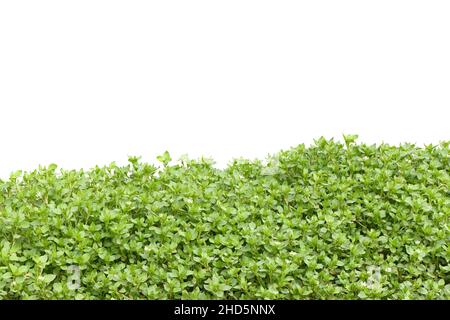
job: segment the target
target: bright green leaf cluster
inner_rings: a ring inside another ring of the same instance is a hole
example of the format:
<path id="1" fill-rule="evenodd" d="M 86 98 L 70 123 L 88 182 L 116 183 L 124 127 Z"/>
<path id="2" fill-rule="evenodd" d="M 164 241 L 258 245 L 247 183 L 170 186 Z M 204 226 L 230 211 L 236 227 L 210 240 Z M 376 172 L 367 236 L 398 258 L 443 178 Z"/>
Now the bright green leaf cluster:
<path id="1" fill-rule="evenodd" d="M 450 181 L 449 142 L 420 147 L 407 143 L 399 146 L 357 144 L 355 135 L 344 137 L 344 143 L 320 138 L 311 146 L 300 145 L 272 156 L 266 161 L 235 160 L 222 170 L 214 167 L 212 161 L 184 159 L 169 166 L 172 157 L 167 152 L 157 158 L 163 165 L 160 169 L 131 156 L 127 166 L 110 165 L 89 170 L 60 170 L 54 165 L 27 173 L 17 171 L 6 181 L 0 180 L 0 299 L 412 299 L 450 299 L 450 249 L 449 245 Z"/>

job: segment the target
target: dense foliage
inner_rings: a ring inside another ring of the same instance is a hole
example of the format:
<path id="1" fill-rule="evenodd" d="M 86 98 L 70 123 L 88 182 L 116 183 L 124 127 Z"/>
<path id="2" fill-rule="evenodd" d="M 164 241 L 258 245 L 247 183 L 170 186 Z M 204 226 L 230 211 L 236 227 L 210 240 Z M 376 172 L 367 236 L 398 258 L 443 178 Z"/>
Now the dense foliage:
<path id="1" fill-rule="evenodd" d="M 354 136 L 346 136 L 343 143 L 319 138 L 310 146 L 300 145 L 272 156 L 265 161 L 235 160 L 224 169 L 217 169 L 209 159 L 172 161 L 168 153 L 159 156 L 160 168 L 132 156 L 126 166 L 111 165 L 87 170 L 58 170 L 56 164 L 27 173 L 16 172 L 6 181 L 0 180 L 0 299 L 242 299 L 450 299 L 450 254 L 449 243 L 450 183 L 449 142 L 420 147 L 407 143 L 399 146 L 357 144 Z"/>

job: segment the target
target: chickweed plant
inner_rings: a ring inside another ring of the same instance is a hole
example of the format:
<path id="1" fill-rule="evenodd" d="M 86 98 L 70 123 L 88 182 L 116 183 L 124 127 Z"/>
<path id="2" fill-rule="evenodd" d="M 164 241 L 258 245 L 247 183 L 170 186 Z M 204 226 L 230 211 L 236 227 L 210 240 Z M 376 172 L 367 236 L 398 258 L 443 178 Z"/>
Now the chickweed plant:
<path id="1" fill-rule="evenodd" d="M 213 161 L 206 159 L 173 161 L 168 152 L 158 157 L 160 165 L 145 163 L 138 157 L 130 157 L 128 164 L 121 166 L 115 164 L 84 170 L 63 170 L 53 164 L 30 172 L 15 172 L 6 180 L 0 180 L 0 299 L 450 299 L 450 250 L 449 246 L 450 180 L 449 141 L 421 147 L 412 144 L 390 145 L 369 145 L 356 142 L 356 135 L 347 135 L 342 142 L 320 138 L 309 146 L 301 145 L 272 155 L 266 160 L 234 160 L 224 169 L 215 168 Z"/>

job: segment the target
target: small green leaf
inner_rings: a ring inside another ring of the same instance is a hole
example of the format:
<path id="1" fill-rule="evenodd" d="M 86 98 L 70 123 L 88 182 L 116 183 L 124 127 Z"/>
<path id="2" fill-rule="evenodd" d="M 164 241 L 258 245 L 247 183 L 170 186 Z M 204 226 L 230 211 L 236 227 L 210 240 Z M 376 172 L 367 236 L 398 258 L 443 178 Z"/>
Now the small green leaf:
<path id="1" fill-rule="evenodd" d="M 56 277 L 56 275 L 52 274 L 46 274 L 48 275 L 44 275 L 43 274 L 42 279 L 45 283 L 49 283 L 53 281 Z"/>
<path id="2" fill-rule="evenodd" d="M 161 155 L 157 156 L 157 160 L 164 164 L 164 166 L 168 166 L 167 165 L 172 159 L 168 151 L 166 151 Z"/>
<path id="3" fill-rule="evenodd" d="M 343 135 L 344 140 L 347 147 L 354 143 L 358 138 L 359 136 L 355 134 L 352 134 L 348 135 Z"/>

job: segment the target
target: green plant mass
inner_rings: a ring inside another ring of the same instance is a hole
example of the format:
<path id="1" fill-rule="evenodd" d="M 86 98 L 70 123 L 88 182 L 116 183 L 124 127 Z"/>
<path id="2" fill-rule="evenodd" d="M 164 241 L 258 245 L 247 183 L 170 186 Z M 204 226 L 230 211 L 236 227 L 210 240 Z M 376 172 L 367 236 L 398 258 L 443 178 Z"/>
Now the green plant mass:
<path id="1" fill-rule="evenodd" d="M 0 180 L 0 299 L 450 299 L 450 251 L 449 247 L 450 177 L 449 142 L 419 147 L 413 144 L 389 145 L 369 145 L 356 142 L 356 136 L 345 136 L 344 143 L 319 137 L 311 146 L 301 145 L 278 153 L 265 160 L 234 160 L 224 169 L 216 168 L 210 159 L 172 161 L 168 152 L 158 157 L 161 165 L 150 164 L 131 156 L 127 165 L 112 164 L 87 170 L 61 170 L 54 164 L 31 172 L 15 172 L 6 181 Z"/>

